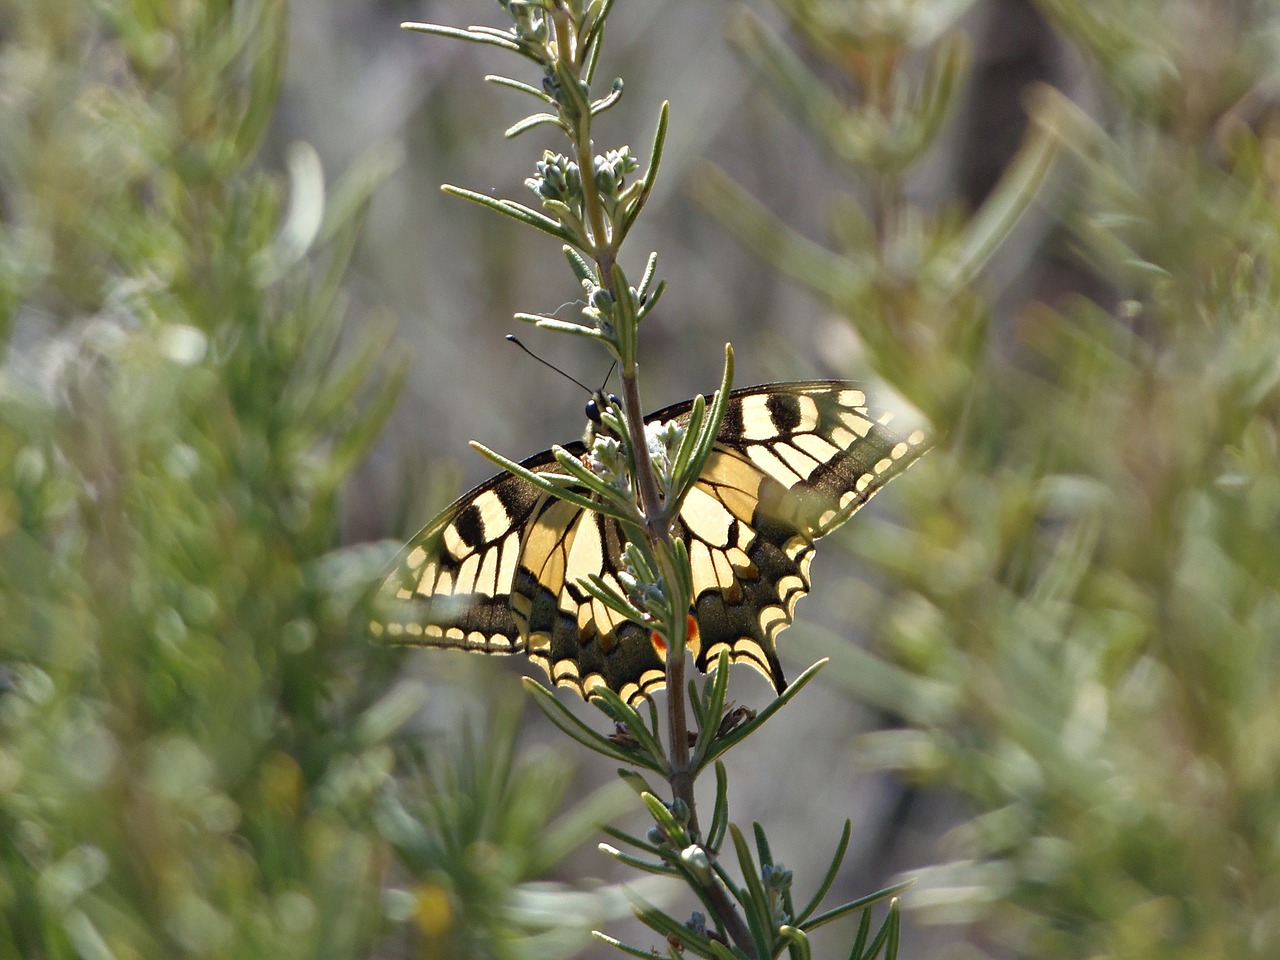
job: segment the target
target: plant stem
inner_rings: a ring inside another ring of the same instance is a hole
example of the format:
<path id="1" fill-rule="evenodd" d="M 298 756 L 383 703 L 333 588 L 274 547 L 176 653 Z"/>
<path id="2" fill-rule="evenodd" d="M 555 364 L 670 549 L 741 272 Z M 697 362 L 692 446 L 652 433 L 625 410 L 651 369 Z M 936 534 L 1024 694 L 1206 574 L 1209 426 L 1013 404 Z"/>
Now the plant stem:
<path id="1" fill-rule="evenodd" d="M 678 624 L 672 624 L 678 636 L 668 638 L 672 642 L 666 658 L 668 702 L 669 768 L 668 777 L 674 800 L 682 800 L 688 806 L 690 818 L 689 827 L 699 834 L 692 778 L 689 766 L 688 728 L 685 710 L 684 678 L 686 637 Z M 634 449 L 636 482 L 647 535 L 661 566 L 670 566 L 664 562 L 670 543 L 670 528 L 649 456 L 636 375 L 638 369 L 629 376 L 624 372 L 622 377 L 624 413 Z M 663 578 L 670 578 L 673 572 L 668 569 L 662 569 Z"/>
<path id="2" fill-rule="evenodd" d="M 752 960 L 758 960 L 758 955 L 749 929 L 725 889 L 713 876 L 703 888 L 718 918 L 734 944 Z"/>
<path id="3" fill-rule="evenodd" d="M 639 370 L 632 335 L 620 358 L 624 415 L 633 450 L 634 479 L 644 520 L 644 531 L 665 583 L 674 590 L 678 574 L 671 564 L 670 516 L 658 487 L 649 452 L 638 383 Z M 701 841 L 691 767 L 685 696 L 687 621 L 676 616 L 666 657 L 667 711 L 669 750 L 667 777 L 673 801 L 681 800 L 688 810 L 688 830 Z M 591 249 L 587 252 L 595 262 L 599 284 L 617 300 L 629 293 L 615 288 L 614 266 L 617 261 L 618 239 L 610 235 L 609 226 L 595 180 L 590 129 L 590 108 L 574 118 L 572 141 L 581 175 L 586 217 L 591 236 Z M 753 960 L 758 956 L 748 927 L 723 885 L 712 873 L 701 885 L 718 921 L 737 947 Z M 551 7 L 561 59 L 571 58 L 568 41 L 571 20 L 560 1 Z"/>
<path id="4" fill-rule="evenodd" d="M 672 626 L 676 632 L 666 658 L 668 740 L 669 738 L 668 779 L 673 801 L 682 799 L 688 810 L 688 828 L 701 842 L 702 836 L 698 820 L 693 777 L 690 767 L 689 741 L 685 697 L 685 676 L 687 633 L 684 624 L 678 622 Z M 625 370 L 622 376 L 624 413 L 634 449 L 636 481 L 645 522 L 645 531 L 663 568 L 662 574 L 667 584 L 673 584 L 674 572 L 666 561 L 670 544 L 670 529 L 665 507 L 661 500 L 648 451 L 637 382 L 638 366 L 628 374 Z M 712 874 L 703 884 L 703 890 L 717 918 L 736 946 L 754 960 L 757 956 L 750 930 L 723 886 Z"/>

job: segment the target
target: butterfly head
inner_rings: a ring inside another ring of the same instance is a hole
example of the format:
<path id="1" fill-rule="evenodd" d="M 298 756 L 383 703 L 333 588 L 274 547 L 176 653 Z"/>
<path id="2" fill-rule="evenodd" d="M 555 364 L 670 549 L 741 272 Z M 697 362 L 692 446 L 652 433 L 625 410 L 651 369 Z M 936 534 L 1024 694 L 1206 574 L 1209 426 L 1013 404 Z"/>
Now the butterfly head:
<path id="1" fill-rule="evenodd" d="M 614 394 L 605 395 L 603 391 L 595 391 L 586 405 L 585 410 L 588 423 L 584 437 L 584 444 L 589 448 L 593 445 L 595 437 L 601 433 L 617 437 L 618 431 L 605 415 L 618 410 L 614 415 L 620 422 L 621 400 Z"/>

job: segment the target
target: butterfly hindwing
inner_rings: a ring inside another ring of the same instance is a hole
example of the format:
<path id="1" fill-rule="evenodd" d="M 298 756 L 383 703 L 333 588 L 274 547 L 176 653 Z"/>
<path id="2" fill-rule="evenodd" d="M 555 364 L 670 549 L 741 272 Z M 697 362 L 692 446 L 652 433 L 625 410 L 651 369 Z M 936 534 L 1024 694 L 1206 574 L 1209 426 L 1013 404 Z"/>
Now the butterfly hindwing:
<path id="1" fill-rule="evenodd" d="M 598 686 L 608 686 L 629 702 L 637 700 L 664 683 L 665 671 L 645 629 L 624 619 L 582 588 L 578 581 L 594 574 L 621 593 L 617 577 L 623 545 L 622 530 L 614 520 L 559 500 L 549 500 L 527 529 L 524 549 L 511 591 L 511 605 L 531 659 L 543 667 L 557 684 L 572 686 L 586 697 Z"/>
<path id="2" fill-rule="evenodd" d="M 693 613 L 699 628 L 690 645 L 698 667 L 705 672 L 725 648 L 733 660 L 751 664 L 782 691 L 787 683 L 776 650 L 776 635 L 792 621 L 796 601 L 808 591 L 814 540 L 837 527 L 925 449 L 923 434 L 901 437 L 884 426 L 888 418 L 869 409 L 861 389 L 839 380 L 760 385 L 732 392 L 719 438 L 671 529 L 688 547 L 693 573 Z M 559 684 L 571 686 L 584 696 L 605 685 L 633 704 L 665 685 L 664 665 L 645 628 L 623 619 L 584 590 L 578 581 L 594 573 L 617 589 L 624 536 L 615 521 L 550 496 L 517 476 L 501 474 L 462 497 L 409 543 L 383 588 L 396 605 L 372 625 L 375 633 L 397 642 L 497 653 L 525 652 Z M 689 420 L 691 400 L 652 413 L 645 421 Z M 534 472 L 556 472 L 557 462 L 548 451 L 521 464 Z M 586 452 L 580 443 L 565 447 L 574 457 Z"/>

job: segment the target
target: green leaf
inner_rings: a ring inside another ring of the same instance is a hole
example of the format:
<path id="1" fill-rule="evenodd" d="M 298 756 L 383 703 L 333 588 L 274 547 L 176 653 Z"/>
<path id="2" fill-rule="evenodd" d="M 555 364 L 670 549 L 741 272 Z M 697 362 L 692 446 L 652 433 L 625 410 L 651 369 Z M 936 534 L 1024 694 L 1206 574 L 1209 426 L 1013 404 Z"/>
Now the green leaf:
<path id="1" fill-rule="evenodd" d="M 597 284 L 599 279 L 595 269 L 582 255 L 575 246 L 567 245 L 561 248 L 575 276 L 581 284 Z"/>
<path id="2" fill-rule="evenodd" d="M 666 833 L 673 843 L 683 843 L 687 832 L 685 828 L 675 820 L 670 808 L 659 798 L 652 794 L 643 794 L 642 798 L 658 826 Z"/>
<path id="3" fill-rule="evenodd" d="M 593 117 L 606 111 L 618 102 L 621 98 L 623 92 L 623 88 L 621 80 L 615 80 L 613 88 L 608 95 L 596 101 L 591 104 L 591 113 Z"/>
<path id="4" fill-rule="evenodd" d="M 729 654 L 727 649 L 721 651 L 706 685 L 706 692 L 702 699 L 700 724 L 694 749 L 690 762 L 693 770 L 701 770 L 704 765 L 704 759 L 713 741 L 718 735 L 718 728 L 725 704 L 729 671 Z"/>
<path id="5" fill-rule="evenodd" d="M 527 55 L 523 47 L 508 35 L 497 35 L 493 32 L 485 31 L 475 27 L 464 29 L 420 22 L 402 22 L 401 28 L 409 31 L 453 38 L 470 42 L 492 45 L 516 53 Z"/>
<path id="6" fill-rule="evenodd" d="M 764 830 L 758 821 L 753 821 L 752 825 L 754 837 L 756 841 L 759 863 L 763 866 L 767 865 L 772 866 L 774 863 Z"/>
<path id="7" fill-rule="evenodd" d="M 728 825 L 727 772 L 722 762 L 716 760 L 715 767 L 716 791 L 713 807 L 712 817 L 707 836 L 707 848 L 716 854 L 720 851 Z"/>
<path id="8" fill-rule="evenodd" d="M 896 960 L 898 954 L 900 935 L 900 904 L 897 899 L 891 903 L 889 916 L 886 921 L 887 932 L 885 951 L 885 960 Z"/>
<path id="9" fill-rule="evenodd" d="M 646 262 L 646 266 L 636 290 L 641 300 L 647 300 L 653 283 L 656 277 L 658 258 L 656 252 L 652 252 Z"/>
<path id="10" fill-rule="evenodd" d="M 807 937 L 802 930 L 790 925 L 781 925 L 778 930 L 780 938 L 787 940 L 792 950 L 792 955 L 800 960 L 811 960 L 811 952 Z"/>
<path id="11" fill-rule="evenodd" d="M 628 234 L 652 190 L 662 158 L 669 119 L 669 103 L 664 101 L 660 109 L 659 119 L 651 150 L 649 163 L 643 181 L 644 187 L 622 223 L 620 232 L 614 239 L 615 244 L 620 245 Z"/>
<path id="12" fill-rule="evenodd" d="M 645 780 L 642 775 L 632 770 L 625 768 L 618 768 L 616 772 L 620 779 L 639 797 L 644 793 L 654 793 L 653 789 Z"/>
<path id="13" fill-rule="evenodd" d="M 670 938 L 680 943 L 687 949 L 700 951 L 704 955 L 711 952 L 712 940 L 697 933 L 691 928 L 633 894 L 632 898 L 637 916 L 641 921 L 665 938 Z M 649 953 L 650 960 L 653 955 Z"/>
<path id="14" fill-rule="evenodd" d="M 694 771 L 699 773 L 706 763 L 722 755 L 733 746 L 747 737 L 777 712 L 782 706 L 796 695 L 829 661 L 824 658 L 811 665 L 776 698 L 753 719 L 746 722 L 725 736 L 717 738 L 702 761 L 702 765 Z"/>
<path id="15" fill-rule="evenodd" d="M 760 955 L 767 956 L 771 954 L 773 923 L 768 896 L 747 844 L 739 828 L 731 822 L 729 829 L 746 889 L 746 897 L 739 896 L 739 901 L 743 907 L 745 917 Z"/>
<path id="16" fill-rule="evenodd" d="M 626 866 L 650 874 L 662 876 L 680 876 L 681 872 L 678 868 L 670 864 L 662 862 L 654 862 L 642 859 L 605 843 L 600 843 L 596 847 L 602 852 Z"/>
<path id="17" fill-rule="evenodd" d="M 593 80 L 598 59 L 602 45 L 606 22 L 615 0 L 605 0 L 600 6 L 597 13 L 582 24 L 582 32 L 580 36 L 580 50 L 586 52 L 587 67 L 583 77 L 589 82 Z"/>
<path id="18" fill-rule="evenodd" d="M 779 269 L 835 302 L 851 302 L 866 289 L 877 272 L 877 266 L 870 251 L 847 251 L 843 254 L 837 254 L 806 238 L 782 224 L 769 210 L 747 191 L 733 183 L 724 173 L 707 164 L 699 169 L 691 181 L 690 188 L 695 198 L 744 244 Z"/>
<path id="19" fill-rule="evenodd" d="M 638 756 L 637 752 L 625 750 L 577 719 L 566 707 L 557 700 L 553 692 L 533 679 L 522 678 L 523 687 L 533 696 L 535 703 L 553 724 L 573 739 L 592 750 L 616 761 L 648 767 L 662 774 L 662 769 L 652 767 L 645 758 Z"/>
<path id="20" fill-rule="evenodd" d="M 500 75 L 485 75 L 485 81 L 530 95 L 548 104 L 555 104 L 554 99 L 543 90 L 526 83 Z"/>
<path id="21" fill-rule="evenodd" d="M 720 387 L 713 397 L 710 412 L 698 437 L 697 446 L 688 458 L 688 464 L 682 477 L 675 478 L 672 500 L 677 510 L 701 474 L 719 433 L 728 405 L 734 370 L 734 355 L 732 345 L 726 342 L 725 351 L 725 364 Z"/>
<path id="22" fill-rule="evenodd" d="M 441 187 L 442 192 L 472 201 L 493 211 L 538 229 L 568 244 L 576 244 L 576 239 L 572 233 L 558 222 L 528 207 L 514 201 L 492 197 L 452 185 L 446 184 Z"/>
<path id="23" fill-rule="evenodd" d="M 820 79 L 756 13 L 741 7 L 731 21 L 727 36 L 734 45 L 765 79 L 792 119 L 811 130 L 820 142 L 829 146 L 833 137 L 845 127 L 847 119 L 846 109 L 829 86 Z"/>
<path id="24" fill-rule="evenodd" d="M 660 860 L 674 865 L 679 855 L 668 846 L 658 846 L 618 828 L 606 824 L 602 828 L 603 832 L 619 841 L 651 855 Z M 647 790 L 638 794 L 642 799 Z"/>
<path id="25" fill-rule="evenodd" d="M 700 473 L 700 468 L 693 467 L 692 461 L 702 438 L 706 408 L 706 398 L 700 394 L 693 398 L 681 442 L 672 458 L 671 473 L 674 492 L 690 489 Z M 674 494 L 670 499 L 672 512 L 678 512 L 683 498 Z M 692 476 L 692 483 L 688 482 Z"/>
<path id="26" fill-rule="evenodd" d="M 642 960 L 655 960 L 655 954 L 652 949 L 642 949 L 625 943 L 600 931 L 593 930 L 591 935 L 598 940 L 609 945 L 622 952 Z"/>
<path id="27" fill-rule="evenodd" d="M 579 482 L 576 478 L 556 474 L 534 473 L 521 465 L 495 452 L 476 441 L 471 441 L 470 446 L 486 458 L 508 472 L 523 479 L 546 492 L 560 499 L 580 507 L 622 520 L 629 519 L 610 504 L 594 500 L 577 493 L 566 485 Z M 559 450 L 563 453 L 563 448 L 553 446 L 553 451 Z"/>
<path id="28" fill-rule="evenodd" d="M 582 324 L 561 320 L 557 318 L 524 313 L 516 313 L 513 318 L 532 324 L 538 328 L 554 332 L 580 336 L 606 344 L 610 343 L 607 338 L 595 329 Z"/>
<path id="29" fill-rule="evenodd" d="M 934 143 L 953 105 L 956 90 L 961 87 L 968 72 L 970 57 L 968 36 L 957 29 L 940 40 L 925 72 L 918 101 L 911 107 L 914 134 L 909 155 L 902 155 L 903 162 L 914 161 Z"/>
<path id="30" fill-rule="evenodd" d="M 625 702 L 612 690 L 602 687 L 593 699 L 593 704 L 613 720 L 624 725 L 627 729 L 640 742 L 640 747 L 653 763 L 645 765 L 665 775 L 665 754 L 660 742 L 635 709 Z"/>
<path id="31" fill-rule="evenodd" d="M 602 602 L 607 607 L 633 623 L 643 624 L 647 618 L 645 613 L 628 601 L 626 597 L 616 590 L 598 574 L 592 574 L 586 578 L 579 578 L 575 583 L 583 590 Z"/>
<path id="32" fill-rule="evenodd" d="M 1080 110 L 1062 95 L 1046 87 L 1038 87 L 1031 102 L 1032 122 L 1029 126 L 1022 145 L 983 204 L 968 222 L 963 233 L 954 244 L 936 278 L 943 291 L 949 292 L 964 289 L 973 283 L 979 271 L 1009 236 L 1017 222 L 1040 193 L 1069 132 L 1087 126 Z"/>
<path id="33" fill-rule="evenodd" d="M 820 904 L 837 876 L 839 868 L 843 861 L 851 836 L 851 821 L 846 819 L 840 840 L 837 845 L 836 851 L 827 870 L 814 895 L 811 899 L 794 919 L 793 923 L 800 926 L 810 917 Z"/>
<path id="34" fill-rule="evenodd" d="M 871 911 L 868 907 L 863 912 L 860 918 L 854 942 L 850 952 L 850 960 L 864 960 L 864 950 L 870 933 L 871 921 Z"/>
<path id="35" fill-rule="evenodd" d="M 854 911 L 866 908 L 894 896 L 914 883 L 914 879 L 908 879 L 871 894 L 847 903 L 814 917 L 805 923 L 798 925 L 807 932 L 829 923 Z"/>
<path id="36" fill-rule="evenodd" d="M 867 947 L 862 960 L 872 960 L 879 955 L 881 948 L 885 948 L 886 960 L 892 960 L 896 958 L 898 946 L 899 911 L 897 899 L 891 904 L 889 913 L 873 941 Z"/>
<path id="37" fill-rule="evenodd" d="M 658 282 L 652 293 L 647 295 L 638 312 L 641 320 L 648 315 L 654 308 L 660 300 L 662 295 L 665 291 L 667 285 L 665 279 Z"/>
<path id="38" fill-rule="evenodd" d="M 633 508 L 631 501 L 614 489 L 608 486 L 601 478 L 584 466 L 580 458 L 557 446 L 552 448 L 555 458 L 567 476 L 576 484 L 587 489 L 590 501 L 601 507 L 597 512 L 606 513 L 619 519 L 635 521 L 634 515 L 630 512 Z"/>
<path id="39" fill-rule="evenodd" d="M 554 125 L 564 131 L 564 124 L 558 116 L 546 113 L 536 113 L 526 117 L 507 128 L 504 132 L 504 138 L 513 139 L 531 129 L 546 125 Z"/>

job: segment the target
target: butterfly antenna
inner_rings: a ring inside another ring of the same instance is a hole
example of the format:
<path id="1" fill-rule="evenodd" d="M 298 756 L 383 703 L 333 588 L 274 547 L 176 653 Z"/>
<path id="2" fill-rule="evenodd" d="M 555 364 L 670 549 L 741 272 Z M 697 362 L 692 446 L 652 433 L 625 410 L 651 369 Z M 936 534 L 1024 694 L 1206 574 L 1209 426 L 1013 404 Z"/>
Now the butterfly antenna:
<path id="1" fill-rule="evenodd" d="M 613 373 L 617 366 L 618 361 L 614 358 L 602 382 L 602 386 L 598 392 L 603 393 L 605 388 L 613 374 Z"/>
<path id="2" fill-rule="evenodd" d="M 573 382 L 586 391 L 589 395 L 594 396 L 596 392 L 571 375 L 533 352 L 515 336 L 508 334 L 505 339 L 517 346 L 535 360 Z M 609 374 L 613 372 L 611 366 Z"/>

